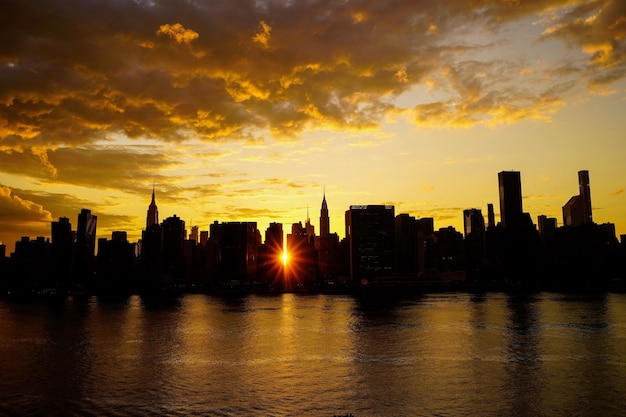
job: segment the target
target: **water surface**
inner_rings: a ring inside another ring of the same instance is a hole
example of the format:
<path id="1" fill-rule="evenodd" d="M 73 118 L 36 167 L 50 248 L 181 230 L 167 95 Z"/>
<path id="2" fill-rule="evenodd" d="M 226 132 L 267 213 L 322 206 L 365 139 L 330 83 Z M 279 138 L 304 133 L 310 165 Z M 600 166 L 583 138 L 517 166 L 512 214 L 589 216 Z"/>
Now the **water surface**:
<path id="1" fill-rule="evenodd" d="M 294 295 L 230 297 L 187 295 L 162 302 L 134 296 L 114 301 L 93 298 L 24 303 L 0 301 L 0 414 L 107 416 L 197 415 L 218 416 L 329 416 L 352 413 L 354 417 L 379 416 L 556 416 L 625 415 L 626 400 L 626 295 L 579 296 L 547 293 L 516 297 L 499 293 L 479 295 L 450 293 L 382 299 L 332 295 Z"/>

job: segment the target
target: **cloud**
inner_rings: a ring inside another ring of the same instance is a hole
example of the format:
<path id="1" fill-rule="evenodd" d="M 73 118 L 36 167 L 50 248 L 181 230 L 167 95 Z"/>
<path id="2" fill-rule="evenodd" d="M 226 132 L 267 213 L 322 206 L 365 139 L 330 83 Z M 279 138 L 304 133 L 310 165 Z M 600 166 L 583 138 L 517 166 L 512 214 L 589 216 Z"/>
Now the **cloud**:
<path id="1" fill-rule="evenodd" d="M 167 24 L 161 25 L 157 31 L 157 35 L 167 35 L 177 43 L 182 44 L 190 44 L 191 42 L 199 37 L 198 33 L 194 31 L 189 29 L 185 29 L 180 23 L 177 23 L 173 25 Z"/>
<path id="2" fill-rule="evenodd" d="M 0 237 L 0 241 L 4 241 L 10 247 L 9 243 L 17 240 L 22 236 L 44 236 L 49 235 L 50 223 L 53 219 L 51 213 L 41 205 L 34 202 L 15 193 L 11 188 L 0 185 L 0 229 L 3 233 Z"/>
<path id="3" fill-rule="evenodd" d="M 272 28 L 262 20 L 259 25 L 259 32 L 252 38 L 254 42 L 256 42 L 262 45 L 262 47 L 267 49 L 269 46 L 269 41 L 271 37 L 270 33 L 271 33 Z"/>
<path id="4" fill-rule="evenodd" d="M 615 196 L 622 194 L 624 192 L 624 188 L 621 188 L 621 187 L 617 189 L 610 193 L 610 195 Z"/>
<path id="5" fill-rule="evenodd" d="M 583 73 L 582 87 L 611 92 L 609 86 L 626 77 L 626 7 L 622 0 L 526 2 L 487 1 L 476 3 L 452 0 L 418 4 L 407 0 L 390 3 L 284 2 L 178 2 L 165 0 L 152 2 L 97 2 L 37 0 L 8 4 L 1 19 L 0 74 L 0 137 L 7 146 L 51 149 L 55 146 L 85 146 L 112 134 L 177 142 L 198 138 L 205 141 L 254 140 L 268 132 L 275 136 L 293 137 L 308 129 L 372 129 L 388 116 L 405 110 L 394 99 L 428 84 L 438 99 L 411 106 L 415 123 L 431 126 L 469 126 L 482 123 L 494 125 L 525 120 L 549 120 L 581 83 L 575 74 L 557 91 L 544 79 L 546 72 L 514 58 L 506 48 L 515 40 L 507 37 L 505 29 L 518 25 L 530 25 L 533 18 L 544 32 L 530 41 L 556 39 L 581 51 L 561 65 Z M 508 53 L 507 62 L 493 58 Z M 580 65 L 580 56 L 587 57 L 587 66 Z"/>

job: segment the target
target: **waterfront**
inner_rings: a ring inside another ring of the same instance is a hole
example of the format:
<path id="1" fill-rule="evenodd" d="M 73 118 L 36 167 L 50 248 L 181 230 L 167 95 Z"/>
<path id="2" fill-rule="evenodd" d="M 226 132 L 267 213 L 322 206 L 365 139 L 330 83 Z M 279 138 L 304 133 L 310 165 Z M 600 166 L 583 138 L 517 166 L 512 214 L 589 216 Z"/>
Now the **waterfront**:
<path id="1" fill-rule="evenodd" d="M 626 407 L 626 294 L 611 294 L 590 296 L 541 293 L 528 295 L 443 293 L 439 294 L 385 297 L 338 295 L 257 295 L 222 297 L 197 294 L 154 300 L 134 296 L 116 300 L 69 298 L 45 302 L 0 302 L 0 415 L 92 415 L 327 416 L 352 414 L 356 417 L 381 416 L 620 415 Z"/>

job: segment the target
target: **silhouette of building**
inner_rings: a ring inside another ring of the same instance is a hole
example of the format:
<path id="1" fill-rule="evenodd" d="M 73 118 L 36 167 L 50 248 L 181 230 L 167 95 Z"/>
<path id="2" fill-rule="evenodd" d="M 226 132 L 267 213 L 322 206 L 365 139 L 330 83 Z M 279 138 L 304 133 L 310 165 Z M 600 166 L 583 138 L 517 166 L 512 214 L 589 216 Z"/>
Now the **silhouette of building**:
<path id="1" fill-rule="evenodd" d="M 325 195 L 325 190 L 323 194 L 323 199 L 321 204 L 320 217 L 320 236 L 323 237 L 330 235 L 330 225 L 329 212 Z"/>
<path id="2" fill-rule="evenodd" d="M 538 215 L 538 228 L 539 234 L 544 241 L 548 240 L 553 238 L 557 227 L 557 218 L 549 218 L 544 215 Z"/>
<path id="3" fill-rule="evenodd" d="M 346 235 L 349 246 L 350 268 L 350 276 L 351 280 L 360 282 L 365 285 L 380 278 L 388 277 L 395 272 L 395 207 L 390 205 L 353 205 L 345 212 Z"/>
<path id="4" fill-rule="evenodd" d="M 19 291 L 25 291 L 40 290 L 49 287 L 49 271 L 51 247 L 50 241 L 43 236 L 39 236 L 32 240 L 27 236 L 25 236 L 15 243 L 15 251 L 11 254 L 11 258 L 13 270 L 12 276 L 13 280 L 11 286 Z"/>
<path id="5" fill-rule="evenodd" d="M 128 291 L 134 286 L 135 260 L 135 245 L 129 242 L 127 238 L 127 232 L 123 231 L 113 231 L 110 241 L 105 238 L 98 239 L 97 272 L 97 289 L 101 291 Z"/>
<path id="6" fill-rule="evenodd" d="M 265 242 L 259 247 L 257 275 L 259 280 L 263 282 L 270 283 L 278 285 L 282 285 L 284 277 L 284 266 L 283 262 L 284 242 L 284 236 L 282 224 L 278 223 L 272 222 L 265 232 Z"/>
<path id="7" fill-rule="evenodd" d="M 490 229 L 495 227 L 496 226 L 495 219 L 494 208 L 492 203 L 488 203 L 487 208 L 488 206 L 488 224 L 487 228 Z"/>
<path id="8" fill-rule="evenodd" d="M 66 289 L 71 287 L 71 282 L 73 255 L 73 236 L 70 222 L 68 217 L 60 217 L 58 221 L 51 222 L 51 274 L 55 282 L 54 285 L 57 288 L 61 288 Z"/>
<path id="9" fill-rule="evenodd" d="M 291 233 L 286 235 L 286 246 L 289 259 L 285 269 L 285 284 L 289 290 L 298 285 L 308 285 L 314 283 L 317 278 L 317 268 L 318 260 L 314 245 L 314 241 L 310 241 L 312 237 L 308 235 L 307 228 L 302 226 L 301 222 L 292 224 Z"/>
<path id="10" fill-rule="evenodd" d="M 425 273 L 431 266 L 427 264 L 429 258 L 427 253 L 432 246 L 432 242 L 434 238 L 434 218 L 421 218 L 416 220 L 416 224 L 418 237 L 418 254 L 417 252 L 418 260 L 418 272 L 421 274 Z"/>
<path id="11" fill-rule="evenodd" d="M 592 222 L 592 214 L 589 181 L 589 175 L 588 171 L 584 170 L 578 172 L 579 184 L 579 195 L 573 196 L 563 207 L 563 222 L 565 226 L 577 226 L 584 223 L 588 223 Z"/>
<path id="12" fill-rule="evenodd" d="M 324 191 L 320 212 L 320 236 L 315 238 L 315 248 L 318 254 L 318 268 L 320 276 L 326 280 L 333 280 L 338 275 L 340 275 L 339 260 L 339 239 L 336 233 L 330 233 L 330 220 L 328 207 Z"/>
<path id="13" fill-rule="evenodd" d="M 164 283 L 168 284 L 181 281 L 184 277 L 185 265 L 184 253 L 185 229 L 185 222 L 175 214 L 167 218 L 162 222 L 163 244 L 163 261 Z"/>
<path id="14" fill-rule="evenodd" d="M 96 243 L 97 216 L 93 215 L 89 209 L 82 209 L 78 216 L 75 246 L 75 271 L 77 284 L 91 284 L 91 279 L 95 270 L 95 261 L 94 257 L 95 253 Z"/>
<path id="15" fill-rule="evenodd" d="M 261 238 L 256 222 L 234 222 L 218 223 L 216 220 L 210 227 L 210 241 L 212 241 L 214 246 L 214 257 L 215 273 L 218 280 L 222 282 L 229 282 L 248 283 L 254 281 L 257 274 L 257 259 L 259 247 L 261 243 Z"/>
<path id="16" fill-rule="evenodd" d="M 313 244 L 315 236 L 315 228 L 313 224 L 312 224 L 310 220 L 308 206 L 307 209 L 307 217 L 305 223 L 305 227 L 306 233 L 309 243 Z"/>
<path id="17" fill-rule="evenodd" d="M 395 216 L 395 243 L 396 265 L 396 272 L 400 275 L 412 275 L 416 276 L 419 270 L 418 239 L 417 223 L 416 218 L 404 213 Z"/>
<path id="18" fill-rule="evenodd" d="M 444 272 L 459 271 L 464 269 L 464 245 L 463 234 L 459 232 L 452 226 L 441 228 L 435 232 L 433 241 L 429 248 L 428 255 L 431 259 L 427 262 L 434 267 L 430 269 L 440 272 Z"/>
<path id="19" fill-rule="evenodd" d="M 468 264 L 467 263 L 468 270 L 474 273 L 480 271 L 486 252 L 486 240 L 484 218 L 480 209 L 472 208 L 463 211 L 465 252 Z"/>
<path id="20" fill-rule="evenodd" d="M 521 229 L 523 221 L 522 219 L 523 215 L 522 204 L 521 179 L 520 172 L 516 171 L 503 171 L 498 173 L 500 208 L 501 224 L 506 229 Z"/>
<path id="21" fill-rule="evenodd" d="M 151 226 L 159 224 L 158 209 L 155 200 L 155 192 L 153 184 L 152 199 L 147 211 L 146 222 L 146 230 L 148 230 Z"/>

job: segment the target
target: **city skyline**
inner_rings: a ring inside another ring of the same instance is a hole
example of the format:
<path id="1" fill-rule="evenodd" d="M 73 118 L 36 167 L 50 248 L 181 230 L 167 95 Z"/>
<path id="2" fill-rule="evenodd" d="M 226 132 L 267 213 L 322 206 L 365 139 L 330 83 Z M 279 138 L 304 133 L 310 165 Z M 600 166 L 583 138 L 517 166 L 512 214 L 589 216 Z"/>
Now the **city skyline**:
<path id="1" fill-rule="evenodd" d="M 110 237 L 114 230 L 128 230 L 128 240 L 137 241 L 146 222 L 146 208 L 155 185 L 161 219 L 175 215 L 205 231 L 213 221 L 256 221 L 262 231 L 273 221 L 288 225 L 305 219 L 307 207 L 317 207 L 324 194 L 328 200 L 331 233 L 344 237 L 344 212 L 353 204 L 394 204 L 396 212 L 434 218 L 436 228 L 450 226 L 463 231 L 463 209 L 478 208 L 485 214 L 491 203 L 499 220 L 497 171 L 521 171 L 523 206 L 536 225 L 539 214 L 563 223 L 562 208 L 578 190 L 576 171 L 589 170 L 595 223 L 615 223 L 617 235 L 626 234 L 626 146 L 622 136 L 626 126 L 626 6 L 622 1 L 555 1 L 538 4 L 483 2 L 480 9 L 464 2 L 445 1 L 434 4 L 359 2 L 295 2 L 291 5 L 268 2 L 189 3 L 169 2 L 67 2 L 37 1 L 4 5 L 0 62 L 0 240 L 9 248 L 22 236 L 50 236 L 50 223 L 88 208 L 98 217 L 97 237 Z M 311 221 L 320 230 L 316 214 Z"/>
<path id="2" fill-rule="evenodd" d="M 559 208 L 559 213 L 553 216 L 541 213 L 534 217 L 530 214 L 523 204 L 525 198 L 522 194 L 523 184 L 522 172 L 516 171 L 502 171 L 497 174 L 498 180 L 498 196 L 495 206 L 501 209 L 494 212 L 495 219 L 494 224 L 506 226 L 501 214 L 502 208 L 511 205 L 505 189 L 513 190 L 513 202 L 516 212 L 516 216 L 521 218 L 515 222 L 520 223 L 522 214 L 530 215 L 529 219 L 536 230 L 541 233 L 541 217 L 556 220 L 555 227 L 568 226 L 568 219 L 571 215 L 566 209 L 574 200 L 586 193 L 588 210 L 594 211 L 589 196 L 590 183 L 588 170 L 580 170 L 578 174 L 580 182 L 581 174 L 585 179 L 585 186 L 579 182 L 579 194 L 571 196 L 565 204 Z M 330 232 L 335 233 L 340 239 L 345 237 L 347 223 L 344 219 L 346 213 L 354 207 L 364 206 L 360 204 L 351 204 L 341 211 L 340 225 L 332 229 L 330 225 L 332 217 L 340 217 L 330 215 L 333 210 L 329 209 L 324 188 L 320 205 L 320 211 L 319 224 L 312 223 L 309 214 L 309 206 L 306 207 L 306 213 L 304 217 L 288 223 L 275 222 L 271 216 L 267 225 L 254 219 L 213 219 L 212 223 L 202 227 L 190 223 L 189 228 L 185 227 L 184 232 L 190 236 L 195 228 L 196 234 L 200 231 L 207 233 L 211 224 L 218 222 L 252 222 L 257 224 L 259 231 L 269 230 L 273 224 L 279 224 L 287 226 L 305 222 L 313 226 L 315 236 L 326 235 Z M 160 224 L 155 184 L 153 184 L 150 202 L 147 206 L 143 229 L 135 230 L 113 230 L 106 233 L 97 231 L 95 235 L 90 235 L 93 240 L 92 246 L 97 250 L 95 242 L 98 238 L 109 239 L 113 234 L 121 232 L 127 234 L 129 241 L 141 241 L 143 232 L 147 230 L 152 226 Z M 489 206 L 494 207 L 494 203 L 490 202 L 483 207 L 471 207 L 463 208 L 459 214 L 460 228 L 455 220 L 444 224 L 434 223 L 435 230 L 442 228 L 452 227 L 461 232 L 468 231 L 466 222 L 467 212 L 475 211 L 479 213 L 485 208 L 488 212 Z M 68 221 L 72 224 L 68 213 L 48 223 L 48 229 L 45 233 L 31 236 L 23 233 L 14 241 L 18 242 L 24 237 L 45 237 L 50 238 L 54 233 L 54 224 L 59 222 Z M 91 228 L 96 230 L 95 223 L 96 215 L 92 215 L 90 209 L 82 208 L 78 214 L 76 225 L 78 231 L 86 226 L 78 226 L 85 213 L 94 219 Z M 398 212 L 398 214 L 412 215 L 420 218 L 436 220 L 436 216 L 421 216 L 417 213 Z M 182 219 L 184 224 L 185 219 L 180 217 L 175 213 L 163 216 L 163 219 L 176 218 Z M 488 214 L 482 215 L 484 229 L 489 226 Z M 0 240 L 0 244 L 6 245 L 8 255 L 12 245 Z M 592 215 L 588 214 L 585 221 L 593 222 Z M 621 235 L 616 229 L 615 235 L 618 240 Z M 614 222 L 608 220 L 604 222 L 616 226 Z M 382 204 L 395 208 L 394 204 Z M 551 214 L 554 210 L 548 210 Z"/>

